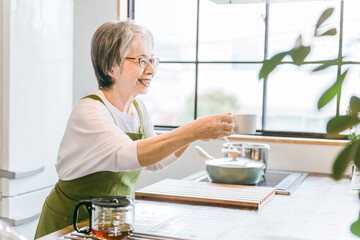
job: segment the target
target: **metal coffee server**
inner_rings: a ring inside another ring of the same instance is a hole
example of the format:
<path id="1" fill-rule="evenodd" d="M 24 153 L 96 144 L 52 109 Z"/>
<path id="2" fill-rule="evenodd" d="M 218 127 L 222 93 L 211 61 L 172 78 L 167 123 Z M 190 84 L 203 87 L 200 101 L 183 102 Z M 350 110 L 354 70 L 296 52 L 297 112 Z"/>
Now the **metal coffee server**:
<path id="1" fill-rule="evenodd" d="M 81 200 L 76 206 L 74 210 L 73 221 L 73 225 L 75 230 L 80 233 L 84 233 L 89 234 L 90 232 L 98 238 L 103 239 L 108 239 L 112 240 L 119 239 L 125 239 L 134 232 L 134 224 L 135 214 L 133 201 L 128 197 L 123 197 L 119 196 L 113 197 L 109 196 L 109 197 L 94 198 L 90 200 Z M 77 222 L 79 209 L 83 205 L 85 206 L 89 214 L 89 230 L 79 230 L 77 226 Z"/>
<path id="2" fill-rule="evenodd" d="M 270 146 L 266 144 L 249 143 L 243 142 L 225 142 L 227 143 L 223 143 L 223 147 L 222 152 L 225 152 L 234 148 L 239 152 L 238 158 L 243 158 L 250 159 L 256 161 L 263 162 L 261 163 L 265 164 L 264 174 L 267 168 Z M 225 156 L 229 157 L 229 154 L 225 154 Z"/>

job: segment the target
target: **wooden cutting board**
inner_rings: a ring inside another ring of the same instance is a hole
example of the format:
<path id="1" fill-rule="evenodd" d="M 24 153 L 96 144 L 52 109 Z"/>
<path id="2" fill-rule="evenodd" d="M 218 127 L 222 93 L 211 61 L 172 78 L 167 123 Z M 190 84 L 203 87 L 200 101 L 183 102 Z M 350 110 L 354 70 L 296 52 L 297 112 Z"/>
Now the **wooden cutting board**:
<path id="1" fill-rule="evenodd" d="M 152 200 L 161 201 L 179 202 L 193 204 L 222 206 L 229 207 L 243 207 L 253 209 L 258 209 L 275 194 L 275 188 L 268 187 L 250 186 L 223 184 L 200 182 L 195 182 L 187 180 L 169 179 L 165 179 L 143 188 L 135 192 L 136 199 Z"/>

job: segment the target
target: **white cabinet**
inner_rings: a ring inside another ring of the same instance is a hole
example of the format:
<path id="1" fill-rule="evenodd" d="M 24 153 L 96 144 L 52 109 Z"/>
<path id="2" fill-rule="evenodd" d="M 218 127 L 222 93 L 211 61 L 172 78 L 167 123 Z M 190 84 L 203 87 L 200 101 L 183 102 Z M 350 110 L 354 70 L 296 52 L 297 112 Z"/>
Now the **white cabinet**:
<path id="1" fill-rule="evenodd" d="M 58 148 L 65 129 L 67 120 L 72 108 L 73 22 L 73 0 L 0 0 L 0 95 L 1 99 L 0 112 L 0 189 L 1 193 L 0 206 L 0 218 L 5 220 L 14 225 L 16 229 L 30 239 L 34 237 L 35 230 L 42 205 L 47 195 L 57 180 L 57 176 L 54 165 L 56 161 Z M 28 220 L 30 229 L 25 225 Z"/>

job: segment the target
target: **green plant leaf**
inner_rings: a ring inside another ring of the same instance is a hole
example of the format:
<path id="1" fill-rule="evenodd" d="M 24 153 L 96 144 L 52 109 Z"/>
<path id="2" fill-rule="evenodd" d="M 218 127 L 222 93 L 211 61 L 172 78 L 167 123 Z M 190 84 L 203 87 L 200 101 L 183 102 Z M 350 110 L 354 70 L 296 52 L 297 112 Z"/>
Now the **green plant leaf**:
<path id="1" fill-rule="evenodd" d="M 359 135 L 355 132 L 351 132 L 353 133 L 348 134 L 348 138 L 350 142 L 349 141 L 350 144 L 355 141 L 360 140 L 360 135 Z"/>
<path id="2" fill-rule="evenodd" d="M 354 140 L 349 144 L 354 145 L 352 149 L 352 151 L 354 151 L 355 152 L 352 161 L 353 159 L 353 161 L 359 170 L 360 168 L 360 139 L 358 138 Z M 355 144 L 356 143 L 358 144 Z"/>
<path id="3" fill-rule="evenodd" d="M 317 30 L 315 35 L 318 36 L 333 36 L 337 34 L 337 30 L 335 28 L 331 28 L 333 29 L 330 29 L 323 33 L 319 34 Z"/>
<path id="4" fill-rule="evenodd" d="M 314 69 L 313 68 L 313 72 L 319 71 L 327 68 L 331 66 L 337 65 L 337 61 L 336 59 L 334 60 L 328 60 L 323 63 L 325 64 L 323 64 L 318 67 Z"/>
<path id="5" fill-rule="evenodd" d="M 292 58 L 294 63 L 299 66 L 302 64 L 303 64 L 305 58 L 306 58 L 310 51 L 310 46 L 303 46 L 302 41 L 302 35 L 300 34 L 297 39 L 296 43 L 293 49 L 291 49 L 288 53 Z"/>
<path id="6" fill-rule="evenodd" d="M 343 174 L 348 166 L 351 160 L 352 160 L 356 150 L 359 148 L 359 141 L 357 141 L 350 145 L 348 145 L 340 152 L 335 161 L 333 165 L 332 176 L 335 180 L 338 180 L 342 178 Z"/>
<path id="7" fill-rule="evenodd" d="M 329 120 L 327 124 L 327 133 L 332 134 L 337 134 L 356 125 L 360 123 L 360 118 L 356 117 L 358 116 L 350 115 L 344 115 L 342 116 L 336 116 Z"/>
<path id="8" fill-rule="evenodd" d="M 319 18 L 317 24 L 316 22 L 315 31 L 329 18 L 332 14 L 334 10 L 334 8 L 329 8 L 325 10 Z"/>
<path id="9" fill-rule="evenodd" d="M 360 112 L 360 98 L 356 97 L 357 96 L 352 96 L 350 102 L 350 110 L 353 115 L 358 115 L 356 114 Z"/>
<path id="10" fill-rule="evenodd" d="M 320 98 L 318 102 L 318 109 L 320 109 L 326 105 L 335 97 L 338 92 L 339 91 L 337 82 L 336 82 L 327 90 L 326 90 Z"/>
<path id="11" fill-rule="evenodd" d="M 303 64 L 304 60 L 308 55 L 311 49 L 311 47 L 309 46 L 301 46 L 293 49 L 289 52 L 289 54 L 292 58 L 295 64 L 299 66 L 302 64 Z"/>
<path id="12" fill-rule="evenodd" d="M 343 82 L 346 76 L 349 69 L 345 69 L 347 70 L 344 72 L 338 77 L 337 82 L 342 85 Z"/>
<path id="13" fill-rule="evenodd" d="M 360 143 L 359 145 L 360 139 L 356 140 L 358 141 L 352 143 L 353 149 L 351 151 L 355 150 L 356 154 L 355 152 L 354 158 L 353 160 L 357 168 L 359 168 L 360 166 Z M 359 214 L 358 220 L 351 225 L 351 232 L 357 236 L 360 237 L 360 216 Z M 360 192 L 359 194 L 359 199 L 360 197 Z M 357 147 L 356 145 L 357 143 Z"/>
<path id="14" fill-rule="evenodd" d="M 327 90 L 326 90 L 320 98 L 318 102 L 318 109 L 320 109 L 329 103 L 341 90 L 342 84 L 348 71 L 348 68 L 344 73 L 340 75 L 335 83 Z"/>
<path id="15" fill-rule="evenodd" d="M 335 160 L 334 165 L 333 163 L 332 178 L 333 178 L 337 180 L 341 179 L 343 173 L 346 169 L 351 160 L 350 159 L 351 145 L 350 145 L 346 147 L 342 150 Z"/>
<path id="16" fill-rule="evenodd" d="M 360 237 L 360 217 L 359 215 L 359 219 L 351 225 L 351 229 L 350 227 L 352 233 L 359 237 Z"/>
<path id="17" fill-rule="evenodd" d="M 261 69 L 259 73 L 259 79 L 266 79 L 271 72 L 280 64 L 282 60 L 288 53 L 288 51 L 284 52 L 282 52 L 275 55 L 270 59 L 269 60 L 265 60 Z"/>

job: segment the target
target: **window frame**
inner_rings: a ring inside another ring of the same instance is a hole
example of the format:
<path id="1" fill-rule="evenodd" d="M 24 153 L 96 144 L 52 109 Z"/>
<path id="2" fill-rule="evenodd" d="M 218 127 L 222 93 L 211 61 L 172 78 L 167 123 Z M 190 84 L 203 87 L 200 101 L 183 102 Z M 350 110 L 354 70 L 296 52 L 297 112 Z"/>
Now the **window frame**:
<path id="1" fill-rule="evenodd" d="M 198 94 L 198 70 L 200 64 L 262 64 L 265 60 L 269 59 L 268 53 L 269 35 L 269 15 L 270 1 L 264 1 L 265 7 L 265 13 L 264 20 L 265 24 L 264 45 L 264 57 L 263 61 L 199 61 L 198 57 L 199 51 L 199 26 L 200 0 L 197 0 L 196 34 L 195 61 L 160 61 L 164 64 L 195 64 L 195 76 L 194 119 L 197 119 L 198 108 L 197 104 Z M 267 87 L 268 81 L 264 78 L 263 85 L 262 112 L 261 123 L 262 121 L 262 128 L 257 130 L 255 135 L 262 136 L 290 137 L 295 138 L 312 138 L 329 139 L 326 133 L 304 132 L 282 131 L 265 130 L 266 126 Z M 344 0 L 339 0 L 340 8 L 339 40 L 337 74 L 338 76 L 341 75 L 341 69 L 344 64 L 342 63 L 353 64 L 360 64 L 360 62 L 354 61 L 342 61 L 343 26 L 344 12 Z M 128 18 L 135 19 L 135 0 L 128 0 Z M 175 129 L 180 126 L 159 125 L 155 125 L 155 129 L 159 131 L 167 131 Z M 336 114 L 339 114 L 340 102 L 340 96 L 337 94 L 336 105 Z M 320 64 L 325 62 L 326 60 L 322 61 L 305 61 L 304 64 Z M 281 61 L 281 64 L 294 64 L 292 61 Z M 342 137 L 335 139 L 347 139 L 347 135 L 343 135 Z"/>

